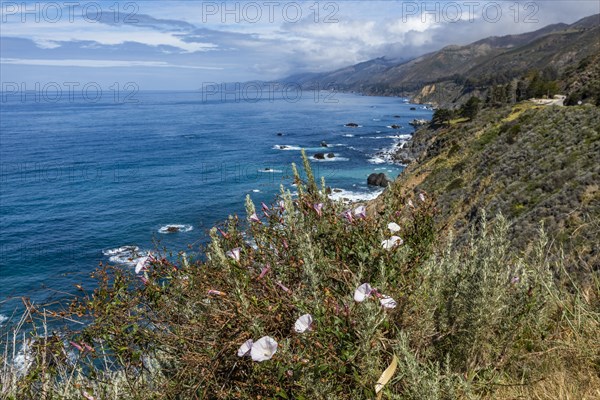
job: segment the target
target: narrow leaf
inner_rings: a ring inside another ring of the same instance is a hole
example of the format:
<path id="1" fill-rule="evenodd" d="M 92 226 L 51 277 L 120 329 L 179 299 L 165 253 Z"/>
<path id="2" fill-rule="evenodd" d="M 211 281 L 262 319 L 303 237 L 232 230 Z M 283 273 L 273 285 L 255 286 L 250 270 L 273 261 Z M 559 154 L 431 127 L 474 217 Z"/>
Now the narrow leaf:
<path id="1" fill-rule="evenodd" d="M 391 364 L 388 367 L 382 374 L 378 380 L 375 386 L 375 391 L 377 395 L 377 399 L 379 400 L 382 398 L 384 386 L 390 381 L 396 370 L 398 363 L 397 358 L 394 354 Z"/>

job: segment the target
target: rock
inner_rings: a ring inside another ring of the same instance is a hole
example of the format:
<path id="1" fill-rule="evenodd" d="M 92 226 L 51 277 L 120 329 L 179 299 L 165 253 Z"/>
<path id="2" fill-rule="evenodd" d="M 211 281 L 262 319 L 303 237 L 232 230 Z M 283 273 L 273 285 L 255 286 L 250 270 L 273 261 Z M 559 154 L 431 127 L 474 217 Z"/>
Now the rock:
<path id="1" fill-rule="evenodd" d="M 401 127 L 401 126 L 394 124 L 390 126 L 392 127 L 390 128 L 395 129 L 400 129 Z"/>
<path id="2" fill-rule="evenodd" d="M 348 127 L 352 127 L 355 128 L 359 126 L 358 124 L 351 122 L 352 123 L 348 123 L 344 126 Z"/>
<path id="3" fill-rule="evenodd" d="M 326 147 L 324 148 L 328 147 L 328 144 L 324 141 L 322 141 L 320 145 L 322 147 Z"/>
<path id="4" fill-rule="evenodd" d="M 327 156 L 327 158 L 335 158 L 335 154 L 333 153 L 328 153 Z"/>
<path id="5" fill-rule="evenodd" d="M 387 187 L 390 182 L 391 182 L 384 173 L 374 173 L 370 175 L 369 176 L 367 180 L 368 185 L 374 186 Z"/>
<path id="6" fill-rule="evenodd" d="M 330 187 L 326 187 L 326 194 L 328 194 L 328 195 L 332 193 L 332 188 Z"/>
<path id="7" fill-rule="evenodd" d="M 288 148 L 289 146 L 284 145 L 280 145 L 279 148 L 279 149 L 284 150 Z"/>
<path id="8" fill-rule="evenodd" d="M 325 158 L 325 154 L 323 153 L 317 153 L 313 155 L 313 158 L 320 160 L 324 160 Z"/>
<path id="9" fill-rule="evenodd" d="M 415 111 L 416 109 L 416 107 L 411 107 L 410 109 L 411 111 Z"/>
<path id="10" fill-rule="evenodd" d="M 343 192 L 343 190 L 341 189 L 336 188 L 332 190 L 334 191 L 332 192 L 339 193 Z"/>
<path id="11" fill-rule="evenodd" d="M 280 132 L 276 134 L 278 135 L 276 136 L 283 136 L 284 134 Z"/>
<path id="12" fill-rule="evenodd" d="M 167 232 L 171 233 L 175 233 L 180 231 L 180 228 L 176 226 L 168 226 L 166 230 Z"/>
<path id="13" fill-rule="evenodd" d="M 401 118 L 401 116 L 399 115 L 394 115 L 394 118 Z"/>

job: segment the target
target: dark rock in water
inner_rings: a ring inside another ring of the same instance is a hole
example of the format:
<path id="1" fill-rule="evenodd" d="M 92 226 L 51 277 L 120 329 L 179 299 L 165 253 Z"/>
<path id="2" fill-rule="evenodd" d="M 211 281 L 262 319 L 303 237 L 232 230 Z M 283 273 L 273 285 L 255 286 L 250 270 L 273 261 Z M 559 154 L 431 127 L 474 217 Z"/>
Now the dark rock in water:
<path id="1" fill-rule="evenodd" d="M 325 158 L 325 154 L 323 153 L 317 153 L 313 155 L 313 158 L 320 160 L 324 160 Z"/>
<path id="2" fill-rule="evenodd" d="M 411 111 L 415 111 L 416 109 L 416 107 L 411 107 L 410 109 Z"/>
<path id="3" fill-rule="evenodd" d="M 284 145 L 280 145 L 279 148 L 280 149 L 284 150 L 288 148 L 289 146 Z"/>
<path id="4" fill-rule="evenodd" d="M 328 144 L 324 141 L 322 141 L 320 145 L 322 146 L 320 147 L 328 147 Z"/>
<path id="5" fill-rule="evenodd" d="M 327 158 L 335 158 L 335 154 L 333 153 L 328 153 L 327 156 Z"/>
<path id="6" fill-rule="evenodd" d="M 352 123 L 348 123 L 344 126 L 349 127 L 358 127 L 359 125 L 355 123 L 351 122 Z"/>
<path id="7" fill-rule="evenodd" d="M 374 186 L 387 187 L 391 181 L 390 181 L 384 173 L 374 173 L 370 175 L 369 176 L 367 180 L 368 185 Z"/>
<path id="8" fill-rule="evenodd" d="M 280 132 L 276 134 L 278 135 L 276 136 L 283 136 L 284 134 Z"/>
<path id="9" fill-rule="evenodd" d="M 392 127 L 390 128 L 395 129 L 400 129 L 401 127 L 401 126 L 394 124 L 390 126 Z"/>
<path id="10" fill-rule="evenodd" d="M 394 115 L 394 118 L 401 118 L 401 116 L 399 115 Z"/>
<path id="11" fill-rule="evenodd" d="M 168 226 L 166 230 L 169 233 L 175 233 L 180 231 L 180 228 L 176 226 Z"/>
<path id="12" fill-rule="evenodd" d="M 332 192 L 339 193 L 343 192 L 343 190 L 341 189 L 336 188 L 332 190 L 334 191 Z"/>

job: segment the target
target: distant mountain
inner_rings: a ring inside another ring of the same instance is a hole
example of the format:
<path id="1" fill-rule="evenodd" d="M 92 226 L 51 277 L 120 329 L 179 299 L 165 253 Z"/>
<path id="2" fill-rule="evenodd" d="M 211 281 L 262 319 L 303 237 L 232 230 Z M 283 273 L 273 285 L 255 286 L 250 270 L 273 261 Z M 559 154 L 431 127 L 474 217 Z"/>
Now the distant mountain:
<path id="1" fill-rule="evenodd" d="M 339 69 L 332 72 L 322 73 L 309 73 L 293 75 L 284 79 L 283 82 L 297 83 L 305 87 L 325 89 L 333 84 L 338 88 L 342 87 L 345 89 L 353 88 L 358 83 L 365 82 L 369 82 L 373 76 L 383 73 L 392 67 L 398 64 L 399 60 L 392 60 L 382 57 Z"/>
<path id="2" fill-rule="evenodd" d="M 289 77 L 285 81 L 293 81 L 309 88 L 323 88 L 335 86 L 338 90 L 359 92 L 374 95 L 418 95 L 417 100 L 430 101 L 433 95 L 437 96 L 437 103 L 459 101 L 466 88 L 470 91 L 477 87 L 505 83 L 534 69 L 552 68 L 560 72 L 584 59 L 600 52 L 600 13 L 580 20 L 571 25 L 563 24 L 554 24 L 535 31 L 522 34 L 486 38 L 464 46 L 448 46 L 438 51 L 424 55 L 409 61 L 388 60 L 384 57 L 375 59 L 327 73 L 305 74 Z M 439 88 L 443 88 L 449 95 L 440 97 Z M 426 94 L 422 93 L 422 88 L 426 88 Z"/>

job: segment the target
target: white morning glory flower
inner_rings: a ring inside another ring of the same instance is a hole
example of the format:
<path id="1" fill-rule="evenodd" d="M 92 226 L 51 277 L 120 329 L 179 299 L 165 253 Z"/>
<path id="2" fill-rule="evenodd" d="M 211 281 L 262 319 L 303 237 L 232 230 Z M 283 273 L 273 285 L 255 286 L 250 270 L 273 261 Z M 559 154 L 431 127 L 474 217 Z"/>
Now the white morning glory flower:
<path id="1" fill-rule="evenodd" d="M 380 297 L 380 302 L 381 306 L 385 308 L 392 309 L 396 307 L 397 306 L 397 302 L 392 298 L 390 296 L 382 295 L 381 299 Z"/>
<path id="2" fill-rule="evenodd" d="M 314 204 L 313 207 L 317 213 L 320 218 L 322 216 L 323 204 L 324 203 L 317 203 L 319 204 Z"/>
<path id="3" fill-rule="evenodd" d="M 311 329 L 312 323 L 313 323 L 313 319 L 311 315 L 309 314 L 305 314 L 298 318 L 294 324 L 294 328 L 295 332 L 299 333 L 303 333 Z"/>
<path id="4" fill-rule="evenodd" d="M 358 206 L 354 211 L 354 215 L 358 218 L 366 218 L 366 207 L 364 206 Z"/>
<path id="5" fill-rule="evenodd" d="M 403 240 L 400 237 L 396 236 L 392 236 L 390 239 L 382 241 L 381 245 L 384 249 L 389 251 L 390 250 L 394 249 L 395 247 L 403 244 Z"/>
<path id="6" fill-rule="evenodd" d="M 361 285 L 355 290 L 354 296 L 354 300 L 357 302 L 362 302 L 366 299 L 370 297 L 373 290 L 369 283 L 365 283 Z"/>
<path id="7" fill-rule="evenodd" d="M 265 336 L 254 342 L 251 348 L 251 356 L 253 361 L 262 362 L 271 359 L 277 350 L 278 344 L 271 336 Z"/>
<path id="8" fill-rule="evenodd" d="M 238 262 L 240 261 L 241 248 L 238 247 L 231 250 L 226 253 L 227 255 L 228 256 Z"/>
<path id="9" fill-rule="evenodd" d="M 393 222 L 392 222 L 388 224 L 388 229 L 393 233 L 395 233 L 401 230 L 401 228 L 397 223 Z"/>
<path id="10" fill-rule="evenodd" d="M 136 264 L 135 269 L 135 273 L 138 274 L 143 271 L 147 270 L 147 262 L 152 259 L 151 253 L 148 253 L 148 255 L 140 258 L 139 259 Z"/>
<path id="11" fill-rule="evenodd" d="M 240 346 L 237 353 L 238 357 L 243 357 L 250 354 L 253 343 L 253 341 L 254 340 L 250 339 Z"/>

